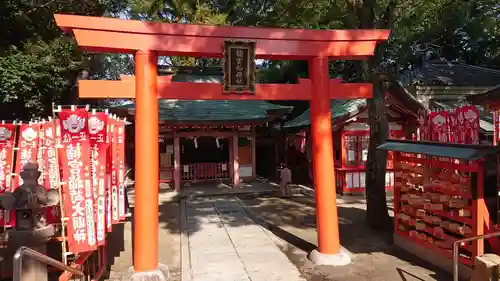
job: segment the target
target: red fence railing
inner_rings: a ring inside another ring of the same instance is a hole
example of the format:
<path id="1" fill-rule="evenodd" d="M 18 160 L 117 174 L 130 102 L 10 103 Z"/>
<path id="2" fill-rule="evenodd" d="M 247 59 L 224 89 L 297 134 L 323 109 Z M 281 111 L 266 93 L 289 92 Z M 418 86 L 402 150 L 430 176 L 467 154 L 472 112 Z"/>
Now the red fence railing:
<path id="1" fill-rule="evenodd" d="M 229 167 L 227 162 L 219 162 L 215 163 L 194 163 L 190 164 L 182 165 L 182 180 L 198 180 L 225 179 L 229 178 L 229 172 L 228 167 Z"/>

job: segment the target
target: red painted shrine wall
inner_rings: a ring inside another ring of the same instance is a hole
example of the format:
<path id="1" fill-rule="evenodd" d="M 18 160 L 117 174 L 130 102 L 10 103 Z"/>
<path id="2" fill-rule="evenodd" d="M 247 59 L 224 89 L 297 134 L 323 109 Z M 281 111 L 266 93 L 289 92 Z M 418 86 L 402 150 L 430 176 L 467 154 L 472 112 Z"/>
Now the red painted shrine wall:
<path id="1" fill-rule="evenodd" d="M 334 137 L 340 145 L 340 151 L 336 152 L 335 166 L 336 178 L 336 184 L 337 192 L 341 194 L 357 194 L 364 193 L 365 189 L 365 164 L 368 156 L 369 136 L 369 128 L 366 123 L 356 122 L 345 125 L 339 129 Z M 388 156 L 386 178 L 386 188 L 389 192 L 393 190 L 394 182 L 393 161 L 392 153 L 389 153 Z M 389 123 L 390 138 L 397 139 L 404 139 L 403 127 L 401 123 L 393 122 Z"/>

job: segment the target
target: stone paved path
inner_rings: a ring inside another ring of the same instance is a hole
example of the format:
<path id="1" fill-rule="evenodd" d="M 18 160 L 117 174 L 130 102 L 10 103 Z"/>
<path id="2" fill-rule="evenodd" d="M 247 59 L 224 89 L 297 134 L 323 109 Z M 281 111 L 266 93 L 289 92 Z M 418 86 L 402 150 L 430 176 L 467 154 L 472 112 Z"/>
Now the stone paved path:
<path id="1" fill-rule="evenodd" d="M 202 198 L 186 202 L 186 218 L 187 222 L 188 244 L 190 256 L 190 269 L 192 276 L 190 281 L 259 281 L 263 280 L 270 281 L 277 281 L 281 280 L 292 281 L 306 280 L 301 276 L 298 270 L 280 250 L 270 237 L 267 231 L 253 221 L 239 203 L 234 198 L 226 197 L 224 198 Z"/>

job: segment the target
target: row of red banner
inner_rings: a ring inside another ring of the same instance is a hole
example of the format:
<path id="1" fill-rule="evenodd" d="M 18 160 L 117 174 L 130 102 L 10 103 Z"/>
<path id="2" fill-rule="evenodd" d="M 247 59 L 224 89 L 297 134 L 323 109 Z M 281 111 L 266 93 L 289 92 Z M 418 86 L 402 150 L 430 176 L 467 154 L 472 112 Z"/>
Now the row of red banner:
<path id="1" fill-rule="evenodd" d="M 494 134 L 493 144 L 496 146 L 500 139 L 500 110 L 495 110 L 491 113 L 493 113 Z M 499 176 L 500 178 L 500 173 Z M 500 163 L 499 164 L 500 166 Z"/>
<path id="2" fill-rule="evenodd" d="M 420 140 L 434 141 L 448 143 L 473 144 L 479 144 L 480 124 L 479 113 L 477 108 L 472 105 L 459 106 L 453 110 L 434 111 L 425 116 L 420 116 Z"/>
<path id="3" fill-rule="evenodd" d="M 70 109 L 62 109 L 59 114 L 59 119 L 41 123 L 19 124 L 21 125 L 3 123 L 0 127 L 0 192 L 13 191 L 23 182 L 18 176 L 23 166 L 29 162 L 37 162 L 42 173 L 38 183 L 48 189 L 61 188 L 63 212 L 67 219 L 66 230 L 69 251 L 73 253 L 92 251 L 105 244 L 106 233 L 112 231 L 112 225 L 126 218 L 125 193 L 125 123 L 114 118 L 103 112 L 89 112 L 85 109 L 74 108 Z M 47 209 L 47 224 L 61 223 L 60 207 L 52 207 Z M 15 227 L 14 213 L 1 212 L 0 226 Z"/>

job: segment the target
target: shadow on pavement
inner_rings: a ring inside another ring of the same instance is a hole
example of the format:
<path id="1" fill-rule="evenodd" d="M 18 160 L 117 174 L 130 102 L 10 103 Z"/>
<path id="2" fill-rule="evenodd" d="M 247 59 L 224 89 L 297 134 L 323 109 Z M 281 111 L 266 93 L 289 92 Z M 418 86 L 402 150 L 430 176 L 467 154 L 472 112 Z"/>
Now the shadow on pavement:
<path id="1" fill-rule="evenodd" d="M 376 232 L 368 228 L 365 224 L 365 215 L 364 204 L 355 200 L 338 204 L 340 240 L 343 247 L 352 253 L 353 261 L 350 265 L 342 267 L 320 266 L 314 266 L 305 256 L 317 246 L 315 203 L 313 198 L 300 195 L 288 200 L 272 197 L 265 197 L 253 198 L 249 196 L 239 196 L 253 213 L 265 221 L 265 226 L 276 235 L 290 244 L 281 249 L 297 267 L 299 267 L 308 280 L 318 281 L 323 280 L 336 280 L 351 281 L 374 280 L 380 281 L 385 280 L 451 280 L 451 276 L 435 267 L 431 264 L 407 253 L 392 244 L 392 229 L 384 233 Z M 298 252 L 297 248 L 302 250 L 302 253 Z"/>

